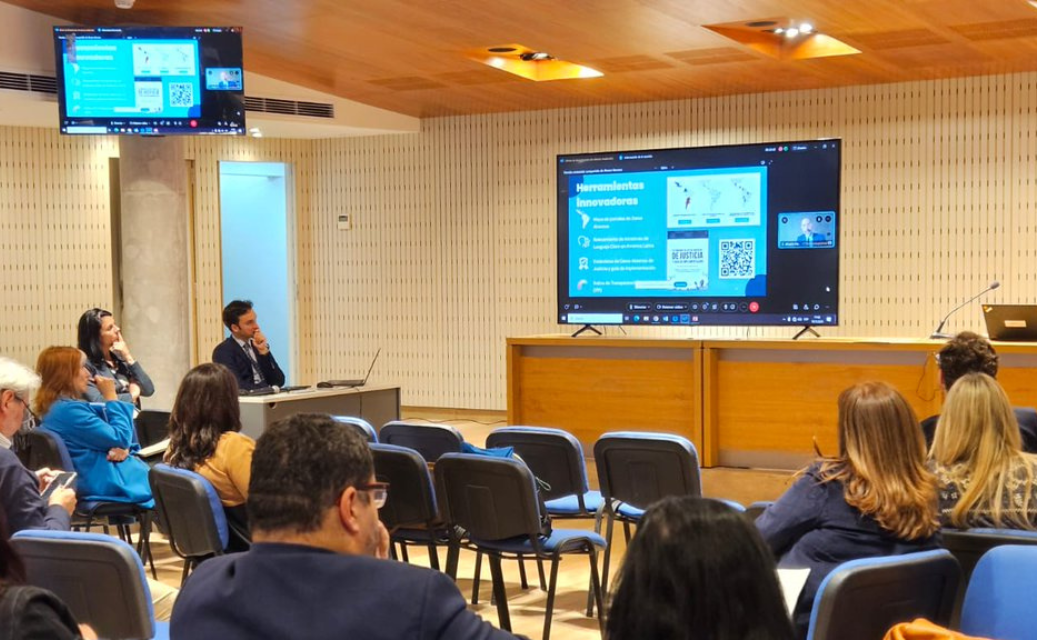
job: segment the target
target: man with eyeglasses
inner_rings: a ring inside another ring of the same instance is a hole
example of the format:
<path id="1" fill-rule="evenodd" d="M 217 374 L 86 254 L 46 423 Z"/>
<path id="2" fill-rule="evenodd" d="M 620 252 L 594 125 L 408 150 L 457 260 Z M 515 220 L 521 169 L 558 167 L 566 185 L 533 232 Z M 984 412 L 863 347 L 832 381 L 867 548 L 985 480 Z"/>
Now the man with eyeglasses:
<path id="1" fill-rule="evenodd" d="M 252 462 L 247 504 L 253 544 L 249 551 L 205 560 L 184 584 L 174 608 L 170 636 L 175 640 L 251 640 L 257 638 L 278 638 L 395 640 L 403 638 L 506 640 L 517 637 L 495 628 L 470 611 L 457 587 L 444 573 L 387 559 L 390 537 L 377 515 L 391 488 L 376 481 L 372 457 L 365 440 L 356 431 L 321 414 L 299 414 L 271 425 L 257 441 Z"/>
<path id="2" fill-rule="evenodd" d="M 76 503 L 75 491 L 71 488 L 57 487 L 45 501 L 41 494 L 59 473 L 45 468 L 34 472 L 25 468 L 19 459 L 11 450 L 12 440 L 22 427 L 31 425 L 32 414 L 28 406 L 28 397 L 39 387 L 40 379 L 31 369 L 9 358 L 0 357 L 0 502 L 6 514 L 10 534 L 26 529 L 69 530 L 70 518 Z"/>

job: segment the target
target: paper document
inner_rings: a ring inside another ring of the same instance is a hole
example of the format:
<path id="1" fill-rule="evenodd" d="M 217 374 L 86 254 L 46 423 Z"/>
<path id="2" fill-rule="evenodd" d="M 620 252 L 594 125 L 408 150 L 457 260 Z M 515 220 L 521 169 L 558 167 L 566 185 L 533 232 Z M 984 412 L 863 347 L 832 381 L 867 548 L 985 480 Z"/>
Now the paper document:
<path id="1" fill-rule="evenodd" d="M 789 615 L 793 615 L 794 610 L 801 592 L 806 582 L 810 572 L 809 568 L 799 569 L 782 569 L 777 569 L 780 584 Z"/>
<path id="2" fill-rule="evenodd" d="M 135 454 L 142 458 L 148 458 L 163 453 L 168 449 L 170 442 L 170 438 L 165 438 L 165 439 L 143 448 Z"/>

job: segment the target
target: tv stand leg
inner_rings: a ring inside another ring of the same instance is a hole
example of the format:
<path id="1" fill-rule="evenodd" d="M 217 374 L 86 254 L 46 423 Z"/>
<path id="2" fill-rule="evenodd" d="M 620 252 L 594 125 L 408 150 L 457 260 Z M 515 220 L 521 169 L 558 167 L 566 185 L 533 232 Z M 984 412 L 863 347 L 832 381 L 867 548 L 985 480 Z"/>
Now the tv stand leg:
<path id="1" fill-rule="evenodd" d="M 602 332 L 597 329 L 589 324 L 585 324 L 585 325 L 572 334 L 571 333 L 571 337 L 576 337 L 585 332 L 588 331 L 595 333 L 597 335 L 602 335 Z"/>
<path id="2" fill-rule="evenodd" d="M 818 338 L 820 337 L 820 334 L 813 329 L 810 325 L 805 325 L 799 332 L 793 336 L 792 340 L 797 340 L 807 332 Z"/>

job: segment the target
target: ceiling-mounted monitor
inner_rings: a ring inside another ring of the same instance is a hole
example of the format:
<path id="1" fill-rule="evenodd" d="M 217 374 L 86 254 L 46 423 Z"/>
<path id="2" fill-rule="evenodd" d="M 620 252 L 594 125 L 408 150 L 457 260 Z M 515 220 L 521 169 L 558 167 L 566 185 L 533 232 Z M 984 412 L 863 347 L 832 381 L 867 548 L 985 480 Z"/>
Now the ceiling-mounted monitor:
<path id="1" fill-rule="evenodd" d="M 841 140 L 823 139 L 678 149 L 620 151 L 557 156 L 558 212 L 558 322 L 562 324 L 682 326 L 717 325 L 837 325 L 839 294 Z"/>
<path id="2" fill-rule="evenodd" d="M 59 26 L 54 28 L 54 36 L 61 133 L 72 135 L 245 135 L 244 79 L 241 27 L 91 27 Z"/>

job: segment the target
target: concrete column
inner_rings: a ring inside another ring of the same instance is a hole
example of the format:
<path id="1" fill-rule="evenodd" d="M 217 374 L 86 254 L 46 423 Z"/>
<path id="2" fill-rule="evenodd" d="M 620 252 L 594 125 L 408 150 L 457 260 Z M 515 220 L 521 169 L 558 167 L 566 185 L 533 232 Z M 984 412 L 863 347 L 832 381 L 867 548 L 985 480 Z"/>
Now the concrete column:
<path id="1" fill-rule="evenodd" d="M 188 182 L 182 139 L 176 137 L 154 138 L 125 136 L 120 138 L 120 165 L 123 307 L 118 321 L 135 358 L 140 362 L 155 384 L 156 391 L 152 397 L 142 399 L 142 407 L 150 409 L 169 410 L 172 406 L 179 383 L 190 367 L 190 327 L 188 217 L 186 193 Z"/>

